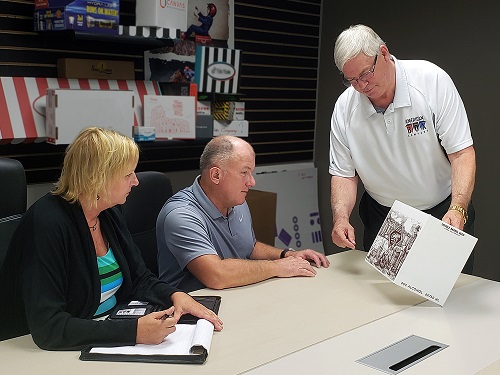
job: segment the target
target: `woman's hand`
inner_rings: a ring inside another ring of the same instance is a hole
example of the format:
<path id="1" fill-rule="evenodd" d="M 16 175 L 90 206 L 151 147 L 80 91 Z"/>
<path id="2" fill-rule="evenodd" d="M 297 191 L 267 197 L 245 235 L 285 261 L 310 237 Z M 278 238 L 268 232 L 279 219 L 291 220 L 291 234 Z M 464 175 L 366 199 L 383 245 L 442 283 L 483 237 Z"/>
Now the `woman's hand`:
<path id="1" fill-rule="evenodd" d="M 183 292 L 176 292 L 171 295 L 172 304 L 173 302 L 175 309 L 174 318 L 178 321 L 182 315 L 189 313 L 197 317 L 207 320 L 213 324 L 216 331 L 222 330 L 223 324 L 219 317 L 211 310 L 207 308 L 201 304 L 195 301 L 192 297 L 187 294 Z"/>
<path id="2" fill-rule="evenodd" d="M 174 316 L 174 308 L 172 305 L 169 309 L 151 313 L 138 319 L 137 327 L 136 342 L 138 344 L 160 344 L 165 338 L 167 336 L 175 331 L 175 325 L 179 319 Z"/>

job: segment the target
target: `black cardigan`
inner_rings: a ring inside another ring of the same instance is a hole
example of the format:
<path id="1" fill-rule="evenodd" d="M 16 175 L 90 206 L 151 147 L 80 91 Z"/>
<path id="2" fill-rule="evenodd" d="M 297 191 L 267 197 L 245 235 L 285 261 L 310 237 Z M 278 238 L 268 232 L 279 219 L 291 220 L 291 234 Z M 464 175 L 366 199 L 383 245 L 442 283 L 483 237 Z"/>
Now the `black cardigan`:
<path id="1" fill-rule="evenodd" d="M 40 348 L 52 350 L 64 350 L 79 349 L 92 345 L 108 346 L 113 345 L 135 345 L 137 320 L 93 321 L 93 316 L 100 302 L 100 284 L 95 250 L 89 228 L 80 205 L 67 203 L 63 198 L 49 194 L 40 199 L 27 211 L 13 237 L 3 266 L 0 272 L 0 297 L 7 305 L 0 307 L 1 338 L 12 336 L 9 331 L 17 334 L 30 332 L 35 342 Z M 116 295 L 118 303 L 133 300 L 143 300 L 167 307 L 172 305 L 170 295 L 178 290 L 159 280 L 146 267 L 138 249 L 135 245 L 118 208 L 114 207 L 102 212 L 99 216 L 102 231 L 109 242 L 123 275 L 123 283 Z"/>

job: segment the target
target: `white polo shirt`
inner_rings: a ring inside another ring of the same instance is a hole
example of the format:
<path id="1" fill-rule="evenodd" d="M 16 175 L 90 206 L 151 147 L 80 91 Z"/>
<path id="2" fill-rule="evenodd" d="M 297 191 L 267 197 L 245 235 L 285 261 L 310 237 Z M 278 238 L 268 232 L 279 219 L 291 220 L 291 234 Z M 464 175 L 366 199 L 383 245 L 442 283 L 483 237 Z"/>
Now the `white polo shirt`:
<path id="1" fill-rule="evenodd" d="M 451 167 L 444 150 L 449 154 L 459 151 L 473 144 L 467 116 L 463 103 L 457 90 L 448 74 L 436 65 L 422 60 L 398 60 L 394 58 L 396 69 L 396 88 L 394 100 L 384 113 L 377 113 L 369 99 L 350 87 L 345 90 L 336 102 L 331 121 L 330 144 L 330 174 L 343 177 L 353 177 L 357 172 L 367 191 L 379 204 L 390 207 L 396 199 L 421 210 L 431 208 L 444 200 L 451 192 Z"/>

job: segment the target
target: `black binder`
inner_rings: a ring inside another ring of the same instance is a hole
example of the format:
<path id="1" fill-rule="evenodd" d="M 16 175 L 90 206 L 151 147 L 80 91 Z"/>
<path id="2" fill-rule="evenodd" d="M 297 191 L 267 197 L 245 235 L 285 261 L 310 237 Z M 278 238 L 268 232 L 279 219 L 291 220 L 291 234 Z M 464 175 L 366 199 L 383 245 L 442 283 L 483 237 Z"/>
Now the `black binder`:
<path id="1" fill-rule="evenodd" d="M 203 364 L 206 360 L 208 356 L 208 350 L 202 346 L 195 345 L 190 348 L 190 355 L 180 355 L 172 354 L 160 355 L 154 354 L 148 355 L 134 354 L 104 353 L 91 353 L 92 347 L 85 348 L 81 352 L 79 359 L 85 361 L 103 361 L 126 362 L 139 362 L 162 363 L 185 364 Z M 218 313 L 221 301 L 221 296 L 192 296 L 195 300 L 216 313 Z M 187 313 L 179 320 L 178 324 L 197 324 L 199 318 Z"/>
<path id="2" fill-rule="evenodd" d="M 218 314 L 219 309 L 221 301 L 221 296 L 192 296 L 193 299 L 207 308 Z M 194 316 L 190 314 L 184 314 L 180 319 L 178 323 L 181 324 L 196 324 L 199 318 Z"/>

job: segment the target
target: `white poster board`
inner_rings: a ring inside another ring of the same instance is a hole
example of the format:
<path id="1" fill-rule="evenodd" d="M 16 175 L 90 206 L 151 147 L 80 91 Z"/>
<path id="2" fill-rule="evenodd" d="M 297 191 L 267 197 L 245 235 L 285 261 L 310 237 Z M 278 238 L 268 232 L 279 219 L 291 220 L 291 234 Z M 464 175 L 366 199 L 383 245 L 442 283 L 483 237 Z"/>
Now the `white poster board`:
<path id="1" fill-rule="evenodd" d="M 255 175 L 256 184 L 255 189 L 277 193 L 276 231 L 275 246 L 281 248 L 290 247 L 297 250 L 310 248 L 319 252 L 324 253 L 318 204 L 317 181 L 317 170 L 313 167 L 299 169 L 289 168 L 282 166 L 276 166 L 273 168 L 269 167 L 265 170 L 256 168 Z"/>
<path id="2" fill-rule="evenodd" d="M 196 100 L 194 96 L 144 95 L 144 125 L 147 127 L 154 127 L 156 139 L 194 139 L 196 132 L 195 122 L 196 120 Z"/>
<path id="3" fill-rule="evenodd" d="M 421 211 L 395 200 L 365 260 L 394 283 L 442 306 L 445 302 L 476 243 L 476 238 Z"/>

